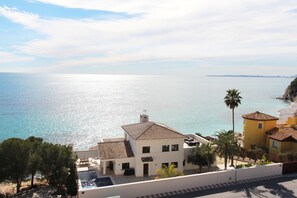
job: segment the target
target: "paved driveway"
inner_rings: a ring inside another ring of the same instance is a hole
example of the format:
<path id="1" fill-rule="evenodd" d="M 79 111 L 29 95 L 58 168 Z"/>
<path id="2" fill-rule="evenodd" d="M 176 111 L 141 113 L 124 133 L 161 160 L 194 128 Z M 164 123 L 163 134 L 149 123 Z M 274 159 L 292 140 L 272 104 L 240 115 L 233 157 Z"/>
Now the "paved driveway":
<path id="1" fill-rule="evenodd" d="M 193 197 L 212 198 L 238 198 L 242 197 L 255 198 L 272 198 L 276 197 L 281 198 L 297 198 L 297 175 L 288 175 L 290 176 L 285 176 L 278 178 L 268 180 L 249 183 L 235 185 L 213 189 L 208 190 L 204 190 L 188 193 L 171 196 L 167 197 L 174 198 L 183 198 L 181 197 L 189 198 Z"/>

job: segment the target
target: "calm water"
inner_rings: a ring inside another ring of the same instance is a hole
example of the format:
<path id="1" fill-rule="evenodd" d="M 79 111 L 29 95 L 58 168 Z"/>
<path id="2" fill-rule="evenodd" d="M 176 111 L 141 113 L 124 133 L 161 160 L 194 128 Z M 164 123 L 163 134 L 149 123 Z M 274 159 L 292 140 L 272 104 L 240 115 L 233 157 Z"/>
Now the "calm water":
<path id="1" fill-rule="evenodd" d="M 122 136 L 121 125 L 138 122 L 140 113 L 146 108 L 151 120 L 164 123 L 183 133 L 198 132 L 204 135 L 211 135 L 222 129 L 228 130 L 232 128 L 231 117 L 231 112 L 223 102 L 226 90 L 230 88 L 240 89 L 243 98 L 242 103 L 235 111 L 236 115 L 236 131 L 242 131 L 242 122 L 241 115 L 258 110 L 278 117 L 278 110 L 288 106 L 288 104 L 274 98 L 283 94 L 285 89 L 292 79 L 280 78 L 231 78 L 209 77 L 180 77 L 158 76 L 132 76 L 110 75 L 43 75 L 21 74 L 0 74 L 0 141 L 10 137 L 18 137 L 25 138 L 31 135 L 43 137 L 47 141 L 66 144 L 73 143 L 76 149 L 86 149 L 95 144 L 101 137 Z"/>

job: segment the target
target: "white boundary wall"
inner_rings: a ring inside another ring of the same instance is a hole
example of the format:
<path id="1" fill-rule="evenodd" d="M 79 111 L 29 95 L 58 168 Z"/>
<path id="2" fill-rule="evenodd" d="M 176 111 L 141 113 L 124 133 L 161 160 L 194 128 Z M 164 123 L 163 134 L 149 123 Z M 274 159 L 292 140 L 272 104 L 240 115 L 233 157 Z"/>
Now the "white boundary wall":
<path id="1" fill-rule="evenodd" d="M 135 197 L 155 194 L 174 191 L 176 190 L 180 190 L 192 188 L 200 186 L 205 186 L 213 184 L 225 183 L 230 182 L 234 182 L 234 170 L 227 170 L 229 171 L 224 171 L 200 174 L 193 175 L 181 176 L 177 178 L 170 178 L 154 180 L 124 184 L 104 187 L 101 187 L 97 189 L 81 190 L 79 192 L 79 198 L 91 198 L 108 197 L 120 195 L 121 198 L 130 198 Z"/>
<path id="2" fill-rule="evenodd" d="M 254 179 L 263 177 L 272 176 L 282 175 L 282 163 L 277 163 L 273 164 L 269 164 L 264 166 L 258 166 L 247 168 L 237 169 L 236 181 L 241 181 L 250 179 Z"/>
<path id="3" fill-rule="evenodd" d="M 264 177 L 282 175 L 282 163 L 277 163 L 264 166 L 259 166 L 248 168 L 215 172 L 183 176 L 172 178 L 153 180 L 141 182 L 130 183 L 97 188 L 98 189 L 80 189 L 78 193 L 79 198 L 93 198 L 108 197 L 120 195 L 121 198 L 128 198 L 137 197 L 156 194 L 175 191 L 193 188 L 198 187 L 218 184 L 245 180 L 259 178 Z"/>

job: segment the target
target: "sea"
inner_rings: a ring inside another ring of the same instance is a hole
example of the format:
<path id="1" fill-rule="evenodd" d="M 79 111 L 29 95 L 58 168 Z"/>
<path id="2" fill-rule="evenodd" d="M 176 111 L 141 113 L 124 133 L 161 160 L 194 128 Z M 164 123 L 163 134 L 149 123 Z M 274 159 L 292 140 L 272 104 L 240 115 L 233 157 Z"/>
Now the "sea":
<path id="1" fill-rule="evenodd" d="M 235 110 L 235 132 L 242 132 L 242 115 L 256 111 L 260 111 L 278 117 L 280 109 L 286 108 L 291 104 L 275 98 L 282 95 L 287 87 L 293 79 L 289 78 L 224 77 L 144 75 L 109 75 L 75 74 L 22 74 L 0 73 L 0 141 L 13 137 L 24 138 L 31 136 L 38 136 L 49 142 L 63 144 L 73 144 L 75 150 L 87 149 L 95 145 L 103 137 L 123 137 L 123 131 L 120 126 L 139 122 L 139 115 L 145 111 L 151 121 L 159 122 L 167 125 L 182 133 L 199 133 L 205 136 L 212 135 L 219 131 L 232 129 L 232 122 L 231 111 L 224 103 L 224 97 L 227 89 L 237 89 L 241 92 L 242 102 Z"/>

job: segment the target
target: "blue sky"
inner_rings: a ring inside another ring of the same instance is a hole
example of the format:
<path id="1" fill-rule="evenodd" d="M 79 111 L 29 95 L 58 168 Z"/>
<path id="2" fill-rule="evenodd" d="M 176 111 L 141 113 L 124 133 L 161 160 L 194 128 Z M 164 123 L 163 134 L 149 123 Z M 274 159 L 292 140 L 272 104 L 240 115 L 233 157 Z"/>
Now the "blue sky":
<path id="1" fill-rule="evenodd" d="M 114 74 L 176 74 L 195 75 L 218 74 L 252 74 L 275 75 L 297 75 L 297 1 L 284 0 L 273 0 L 268 2 L 264 0 L 207 0 L 190 0 L 186 1 L 174 0 L 144 0 L 140 1 L 132 0 L 90 0 L 86 1 L 76 0 L 1 0 L 0 5 L 0 72 L 61 73 L 91 73 Z"/>

